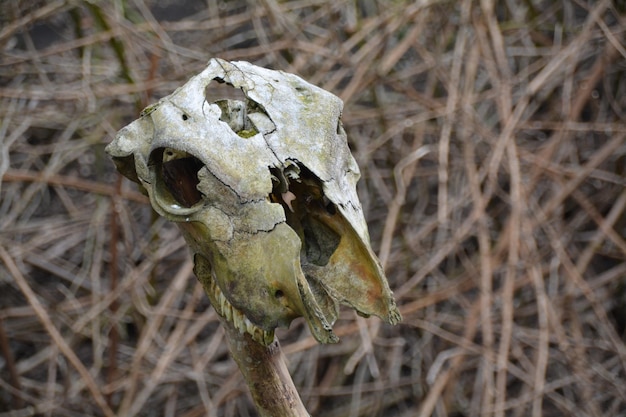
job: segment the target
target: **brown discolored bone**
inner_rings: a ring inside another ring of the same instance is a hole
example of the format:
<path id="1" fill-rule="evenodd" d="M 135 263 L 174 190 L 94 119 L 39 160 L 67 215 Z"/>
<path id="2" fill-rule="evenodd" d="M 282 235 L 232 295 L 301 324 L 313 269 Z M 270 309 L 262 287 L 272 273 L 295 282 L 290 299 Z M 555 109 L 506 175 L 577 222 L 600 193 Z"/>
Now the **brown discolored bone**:
<path id="1" fill-rule="evenodd" d="M 155 211 L 179 225 L 195 256 L 196 272 L 218 313 L 262 344 L 272 343 L 274 328 L 288 325 L 296 317 L 303 316 L 316 339 L 322 343 L 335 342 L 337 338 L 332 331 L 339 303 L 348 305 L 364 316 L 375 315 L 394 325 L 401 319 L 380 264 L 371 250 L 367 228 L 356 192 L 359 169 L 349 150 L 341 121 L 342 102 L 337 97 L 290 74 L 261 68 L 248 63 L 212 59 L 205 70 L 173 93 L 143 111 L 141 117 L 121 130 L 107 149 L 121 173 L 145 187 Z M 209 101 L 206 95 L 218 84 L 225 84 L 244 93 L 240 99 L 226 98 Z"/>

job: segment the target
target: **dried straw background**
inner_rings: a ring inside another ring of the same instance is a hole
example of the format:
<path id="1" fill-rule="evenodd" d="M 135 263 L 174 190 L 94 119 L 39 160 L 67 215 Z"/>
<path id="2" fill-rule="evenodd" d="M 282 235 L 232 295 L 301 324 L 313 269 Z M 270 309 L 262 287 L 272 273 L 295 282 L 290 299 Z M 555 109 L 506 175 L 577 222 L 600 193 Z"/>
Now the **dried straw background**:
<path id="1" fill-rule="evenodd" d="M 296 73 L 345 100 L 344 123 L 362 172 L 360 191 L 375 248 L 385 266 L 405 321 L 396 328 L 360 318 L 345 309 L 336 327 L 342 341 L 338 345 L 317 346 L 300 320 L 279 334 L 293 377 L 310 412 L 317 416 L 626 416 L 626 39 L 626 6 L 623 1 L 591 0 L 426 1 L 343 0 L 257 1 L 35 1 L 1 0 L 0 12 L 0 416 L 249 416 L 256 415 L 214 313 L 193 276 L 188 252 L 175 227 L 153 216 L 147 202 L 134 185 L 118 176 L 102 150 L 118 129 L 138 116 L 140 108 L 171 92 L 203 67 L 210 56 L 244 61 Z"/>

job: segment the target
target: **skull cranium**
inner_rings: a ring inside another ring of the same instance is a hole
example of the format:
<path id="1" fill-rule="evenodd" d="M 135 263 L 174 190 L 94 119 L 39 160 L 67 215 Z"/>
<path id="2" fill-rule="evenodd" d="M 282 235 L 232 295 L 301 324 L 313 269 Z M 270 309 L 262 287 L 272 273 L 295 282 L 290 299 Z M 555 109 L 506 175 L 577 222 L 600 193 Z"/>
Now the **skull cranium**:
<path id="1" fill-rule="evenodd" d="M 349 150 L 341 121 L 342 102 L 339 98 L 290 74 L 261 68 L 246 62 L 230 62 L 212 58 L 207 68 L 173 93 L 143 111 L 141 117 L 121 130 L 107 149 L 122 174 L 139 183 L 145 188 L 156 211 L 179 225 L 195 256 L 195 271 L 218 313 L 263 344 L 271 343 L 275 327 L 288 325 L 295 317 L 304 316 L 316 340 L 324 343 L 337 341 L 332 329 L 337 316 L 337 303 L 349 305 L 364 316 L 376 315 L 393 324 L 401 318 L 381 267 L 370 247 L 367 228 L 356 192 L 359 169 Z M 206 91 L 223 82 L 244 93 L 242 99 L 207 100 Z"/>

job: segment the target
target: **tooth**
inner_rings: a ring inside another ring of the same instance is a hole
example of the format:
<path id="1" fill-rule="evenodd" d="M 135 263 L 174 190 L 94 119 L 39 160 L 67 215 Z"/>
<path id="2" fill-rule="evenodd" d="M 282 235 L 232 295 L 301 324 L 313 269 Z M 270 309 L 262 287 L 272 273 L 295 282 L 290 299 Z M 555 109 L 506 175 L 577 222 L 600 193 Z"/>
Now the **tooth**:
<path id="1" fill-rule="evenodd" d="M 247 318 L 245 318 L 244 321 L 245 327 L 247 332 L 252 335 L 255 336 L 255 332 L 258 328 Z"/>
<path id="2" fill-rule="evenodd" d="M 256 328 L 250 333 L 252 336 L 252 337 L 257 343 L 264 344 L 264 333 L 261 329 L 257 328 Z"/>
<path id="3" fill-rule="evenodd" d="M 235 327 L 243 334 L 246 330 L 241 315 L 236 313 L 239 313 L 239 311 L 233 308 L 233 312 L 232 321 Z"/>
<path id="4" fill-rule="evenodd" d="M 210 280 L 209 290 L 215 303 L 214 307 L 217 313 L 224 318 L 229 321 L 242 333 L 247 333 L 257 342 L 266 346 L 272 343 L 274 339 L 274 330 L 267 331 L 258 327 L 253 323 L 240 311 L 231 305 L 230 303 L 214 280 Z"/>
<path id="5" fill-rule="evenodd" d="M 220 310 L 221 308 L 223 314 L 226 315 L 231 316 L 231 309 L 228 301 L 220 291 L 218 300 L 220 304 Z"/>
<path id="6" fill-rule="evenodd" d="M 262 331 L 262 341 L 259 342 L 267 346 L 268 345 L 272 343 L 274 339 L 274 331 Z"/>

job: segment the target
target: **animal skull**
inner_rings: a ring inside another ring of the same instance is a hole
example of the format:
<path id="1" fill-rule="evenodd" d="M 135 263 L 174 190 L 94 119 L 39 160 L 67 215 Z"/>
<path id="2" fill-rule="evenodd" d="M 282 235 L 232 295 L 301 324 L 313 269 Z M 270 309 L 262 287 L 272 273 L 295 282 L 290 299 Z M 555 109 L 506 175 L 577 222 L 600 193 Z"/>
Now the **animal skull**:
<path id="1" fill-rule="evenodd" d="M 195 270 L 217 312 L 266 346 L 273 341 L 275 327 L 288 325 L 296 317 L 303 316 L 315 338 L 321 343 L 337 342 L 333 329 L 339 303 L 348 305 L 364 316 L 375 315 L 395 325 L 401 318 L 381 267 L 370 247 L 367 228 L 356 192 L 359 169 L 349 150 L 341 119 L 342 103 L 339 98 L 290 74 L 258 67 L 246 62 L 230 62 L 212 58 L 207 68 L 173 93 L 143 111 L 140 118 L 122 129 L 106 148 L 121 173 L 144 187 L 154 208 L 160 215 L 177 222 L 194 254 Z M 242 99 L 207 100 L 207 95 L 220 82 L 244 92 Z"/>

